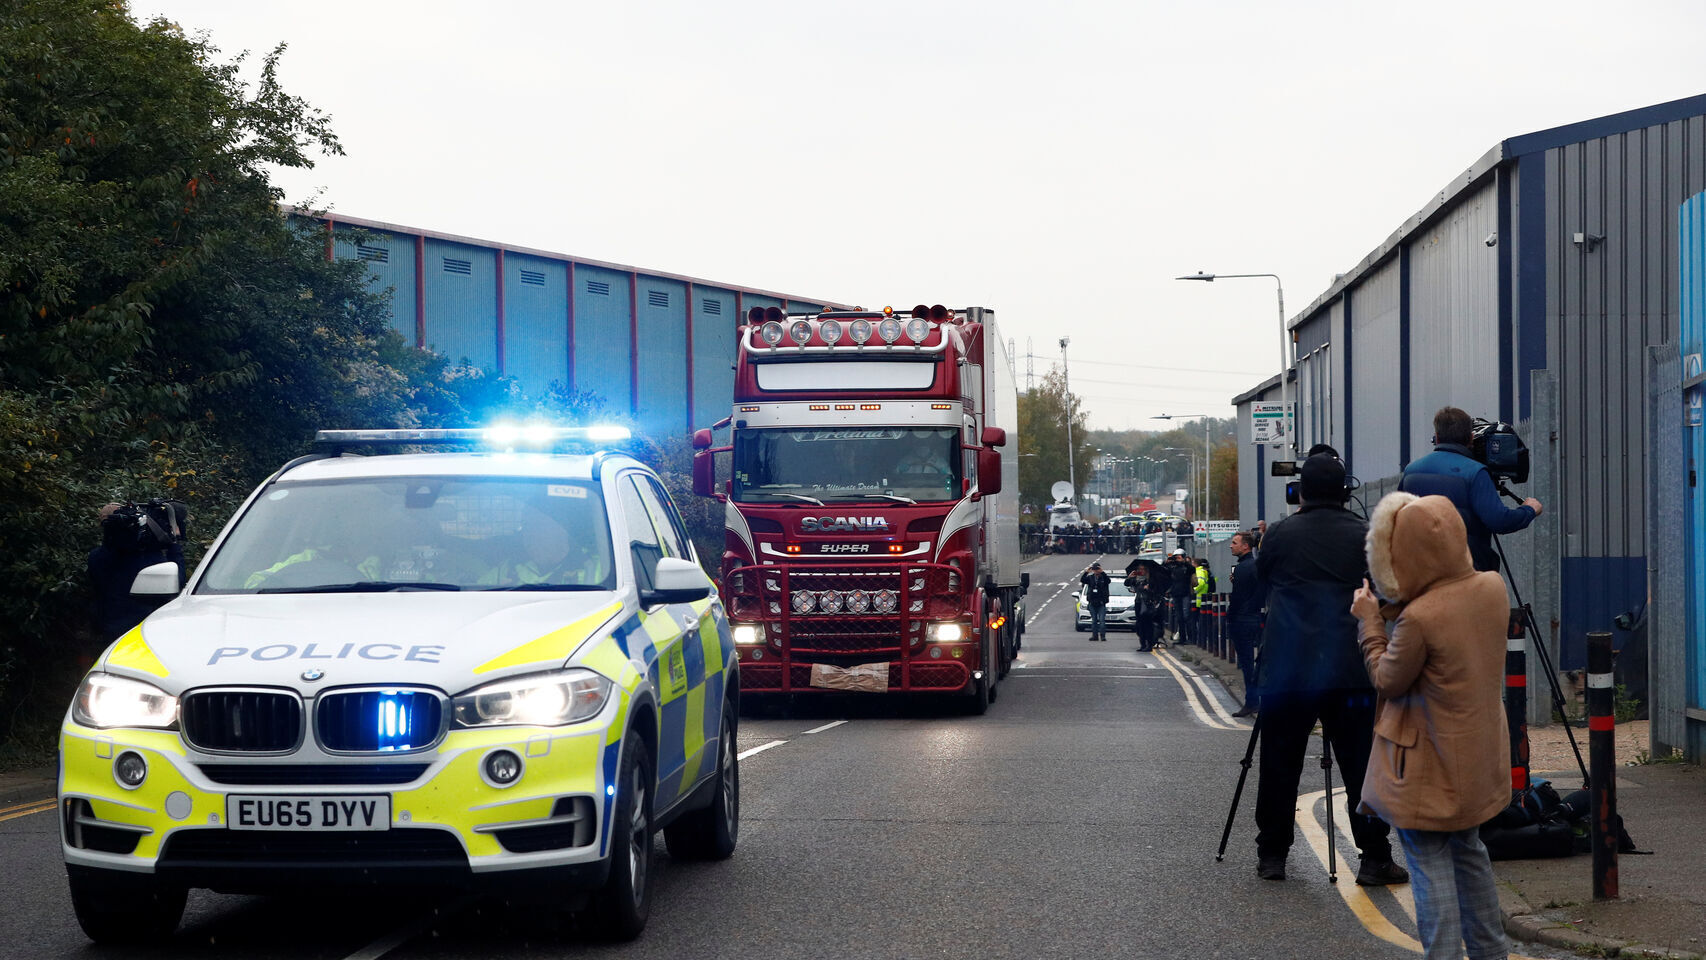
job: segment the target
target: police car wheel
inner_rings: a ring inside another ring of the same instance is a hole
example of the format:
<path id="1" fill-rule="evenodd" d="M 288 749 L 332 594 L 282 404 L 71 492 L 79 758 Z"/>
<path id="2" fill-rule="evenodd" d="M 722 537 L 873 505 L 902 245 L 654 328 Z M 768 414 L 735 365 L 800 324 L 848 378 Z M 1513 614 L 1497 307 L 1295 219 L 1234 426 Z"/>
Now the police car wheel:
<path id="1" fill-rule="evenodd" d="M 671 857 L 684 860 L 722 860 L 732 856 L 737 843 L 739 826 L 739 777 L 734 728 L 734 707 L 725 702 L 719 735 L 717 780 L 712 802 L 704 808 L 686 813 L 665 829 L 664 834 Z"/>
<path id="2" fill-rule="evenodd" d="M 68 865 L 67 869 L 73 907 L 78 923 L 90 940 L 103 945 L 137 945 L 156 944 L 167 940 L 179 925 L 185 906 L 187 893 L 186 889 L 161 884 L 146 876 L 113 875 L 113 871 L 101 871 Z"/>
<path id="3" fill-rule="evenodd" d="M 653 784 L 650 756 L 643 740 L 637 732 L 631 731 L 625 737 L 617 779 L 616 805 L 611 817 L 610 868 L 606 882 L 592 897 L 583 917 L 594 934 L 609 940 L 625 941 L 634 939 L 643 931 L 649 915 L 654 854 L 651 795 Z"/>

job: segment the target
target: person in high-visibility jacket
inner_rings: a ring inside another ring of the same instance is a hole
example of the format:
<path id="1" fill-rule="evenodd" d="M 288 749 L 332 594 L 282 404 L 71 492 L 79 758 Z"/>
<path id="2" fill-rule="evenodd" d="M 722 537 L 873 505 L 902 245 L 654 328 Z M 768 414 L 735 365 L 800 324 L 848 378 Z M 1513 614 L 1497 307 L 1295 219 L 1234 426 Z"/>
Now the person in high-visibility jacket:
<path id="1" fill-rule="evenodd" d="M 1201 629 L 1200 614 L 1209 592 L 1210 580 L 1206 559 L 1199 558 L 1195 563 L 1192 586 L 1192 609 L 1187 617 L 1187 633 L 1191 643 L 1201 643 Z"/>

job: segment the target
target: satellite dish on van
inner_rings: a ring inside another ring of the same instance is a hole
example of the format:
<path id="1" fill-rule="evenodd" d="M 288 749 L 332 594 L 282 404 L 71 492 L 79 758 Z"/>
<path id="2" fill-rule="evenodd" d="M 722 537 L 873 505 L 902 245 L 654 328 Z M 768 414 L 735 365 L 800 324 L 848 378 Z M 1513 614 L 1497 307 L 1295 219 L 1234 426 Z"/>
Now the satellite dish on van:
<path id="1" fill-rule="evenodd" d="M 1051 488 L 1051 495 L 1056 502 L 1067 501 L 1071 499 L 1074 493 L 1072 484 L 1064 480 L 1054 482 Z"/>

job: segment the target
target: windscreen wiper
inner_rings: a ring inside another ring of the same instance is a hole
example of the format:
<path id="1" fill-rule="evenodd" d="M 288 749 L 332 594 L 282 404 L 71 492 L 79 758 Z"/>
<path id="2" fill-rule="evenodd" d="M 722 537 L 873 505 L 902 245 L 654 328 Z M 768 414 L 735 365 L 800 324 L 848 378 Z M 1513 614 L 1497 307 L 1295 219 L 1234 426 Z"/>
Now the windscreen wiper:
<path id="1" fill-rule="evenodd" d="M 559 584 L 535 583 L 483 588 L 481 592 L 532 591 L 550 592 L 593 591 L 601 591 L 610 589 L 605 586 L 593 584 Z"/>
<path id="2" fill-rule="evenodd" d="M 359 593 L 425 591 L 458 591 L 462 589 L 458 584 L 423 581 L 360 581 L 345 583 L 297 586 L 293 587 L 264 587 L 255 592 L 259 594 L 331 593 Z"/>
<path id="3" fill-rule="evenodd" d="M 882 498 L 904 503 L 909 504 L 915 504 L 919 502 L 914 499 L 903 496 L 886 493 L 868 493 L 860 495 L 863 498 Z"/>
<path id="4" fill-rule="evenodd" d="M 807 503 L 821 507 L 825 505 L 822 501 L 816 498 L 804 495 L 764 491 L 757 491 L 768 496 L 787 498 Z"/>

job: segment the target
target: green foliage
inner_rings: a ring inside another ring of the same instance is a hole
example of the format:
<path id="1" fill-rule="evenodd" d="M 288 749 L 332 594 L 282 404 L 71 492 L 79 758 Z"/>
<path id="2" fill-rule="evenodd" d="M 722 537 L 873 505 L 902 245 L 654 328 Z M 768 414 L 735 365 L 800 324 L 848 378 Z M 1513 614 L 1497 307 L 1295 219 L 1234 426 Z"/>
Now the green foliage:
<path id="1" fill-rule="evenodd" d="M 103 502 L 170 494 L 191 504 L 193 537 L 210 540 L 254 483 L 303 450 L 316 427 L 459 424 L 470 399 L 485 401 L 510 390 L 507 381 L 469 373 L 404 343 L 389 325 L 388 306 L 359 261 L 330 262 L 315 222 L 285 218 L 266 168 L 310 166 L 310 155 L 341 152 L 326 117 L 277 86 L 280 47 L 267 54 L 252 85 L 241 78 L 242 58 L 219 63 L 216 49 L 162 21 L 139 27 L 121 4 L 94 0 L 17 0 L 0 6 L 0 578 L 0 742 L 31 751 L 30 717 L 57 716 L 78 670 L 102 645 L 91 629 L 83 563 L 98 537 L 95 514 Z"/>
<path id="2" fill-rule="evenodd" d="M 1063 379 L 1058 371 L 1051 371 L 1036 387 L 1019 395 L 1017 421 L 1020 442 L 1019 483 L 1021 503 L 1033 506 L 1051 504 L 1050 488 L 1054 482 L 1069 479 L 1067 455 L 1067 418 L 1069 409 L 1072 423 L 1072 462 L 1079 495 L 1091 477 L 1094 451 L 1081 398 L 1075 394 L 1068 396 Z"/>

